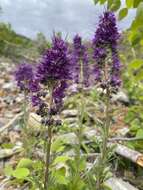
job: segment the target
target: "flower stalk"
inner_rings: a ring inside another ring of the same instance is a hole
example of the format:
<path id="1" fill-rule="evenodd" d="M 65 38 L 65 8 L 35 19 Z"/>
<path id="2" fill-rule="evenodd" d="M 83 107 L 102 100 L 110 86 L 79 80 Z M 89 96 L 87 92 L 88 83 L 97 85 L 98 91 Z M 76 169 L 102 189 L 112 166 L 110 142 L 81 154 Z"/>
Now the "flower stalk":
<path id="1" fill-rule="evenodd" d="M 45 167 L 44 182 L 44 190 L 48 190 L 49 180 L 49 175 L 50 161 L 51 153 L 50 155 L 51 150 L 52 138 L 52 125 L 50 125 L 45 128 L 47 128 L 46 131 L 48 136 L 48 140 L 47 141 L 47 137 L 46 135 L 45 142 L 45 155 L 46 153 Z M 53 90 L 51 90 L 50 93 L 50 98 L 49 107 L 51 110 L 53 101 L 52 93 L 53 95 Z M 52 115 L 49 114 L 49 122 L 52 118 Z"/>
<path id="2" fill-rule="evenodd" d="M 83 63 L 84 62 L 80 61 L 80 85 L 81 83 L 80 89 L 81 87 L 80 92 L 80 99 L 79 114 L 79 119 L 78 130 L 77 135 L 78 141 L 77 156 L 77 170 L 78 168 L 78 164 L 79 166 L 81 156 L 80 155 L 80 150 L 82 145 L 83 133 L 83 122 L 85 109 L 85 105 L 83 92 L 84 85 L 83 84 Z"/>
<path id="3" fill-rule="evenodd" d="M 106 164 L 108 161 L 108 142 L 110 126 L 111 119 L 110 116 L 110 92 L 109 88 L 107 88 L 106 95 L 106 100 L 105 107 L 106 105 L 105 112 L 105 122 L 103 128 L 102 142 L 101 149 L 101 157 L 100 155 L 98 163 L 99 167 L 97 171 L 97 175 L 96 188 L 97 190 L 101 190 L 101 186 L 102 186 L 104 181 L 103 180 L 103 176 L 104 170 L 106 166 Z"/>
<path id="4" fill-rule="evenodd" d="M 104 182 L 105 176 L 103 175 L 107 175 L 104 173 L 108 159 L 108 142 L 110 126 L 111 118 L 110 101 L 110 97 L 113 93 L 117 93 L 118 90 L 121 84 L 120 75 L 120 70 L 121 66 L 118 54 L 118 41 L 120 37 L 117 26 L 116 22 L 116 18 L 114 13 L 109 11 L 106 11 L 100 18 L 98 27 L 95 33 L 95 35 L 93 41 L 94 54 L 93 58 L 94 58 L 96 62 L 94 66 L 95 79 L 99 84 L 105 93 L 105 120 L 102 131 L 102 136 L 101 155 L 97 163 L 96 177 L 96 188 L 97 190 L 101 190 Z"/>
<path id="5" fill-rule="evenodd" d="M 51 149 L 52 137 L 52 128 L 53 127 L 49 126 L 47 131 L 48 137 L 48 142 L 46 139 L 46 155 L 45 168 L 44 183 L 44 190 L 48 190 L 49 176 L 50 161 L 50 155 L 51 157 L 50 153 Z"/>
<path id="6" fill-rule="evenodd" d="M 76 158 L 75 156 L 77 167 L 77 173 L 80 177 L 79 165 L 81 161 L 81 154 L 80 152 L 82 144 L 83 138 L 83 122 L 85 110 L 84 93 L 84 87 L 86 87 L 90 84 L 88 84 L 89 80 L 89 72 L 88 61 L 87 48 L 83 45 L 82 40 L 82 39 L 78 34 L 74 36 L 73 43 L 73 52 L 72 59 L 74 67 L 74 75 L 73 79 L 76 84 L 77 82 L 78 90 L 79 88 L 79 93 L 80 103 L 78 109 L 79 112 L 78 117 L 78 128 L 76 132 L 77 137 L 78 141 L 78 145 L 76 148 Z"/>

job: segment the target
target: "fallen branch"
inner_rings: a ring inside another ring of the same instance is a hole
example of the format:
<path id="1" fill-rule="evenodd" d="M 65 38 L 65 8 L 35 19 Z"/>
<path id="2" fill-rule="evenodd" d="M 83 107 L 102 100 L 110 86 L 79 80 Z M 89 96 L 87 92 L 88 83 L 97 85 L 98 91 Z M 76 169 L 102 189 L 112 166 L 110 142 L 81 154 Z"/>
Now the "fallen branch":
<path id="1" fill-rule="evenodd" d="M 1 128 L 0 129 L 0 133 L 4 132 L 5 130 L 12 126 L 13 123 L 23 115 L 23 113 L 18 113 L 20 114 L 15 115 L 15 117 L 11 120 L 4 126 Z"/>
<path id="2" fill-rule="evenodd" d="M 111 138 L 110 137 L 109 142 L 122 141 L 143 141 L 143 137 L 138 137 L 126 138 L 122 137 L 119 137 L 115 138 Z"/>
<path id="3" fill-rule="evenodd" d="M 142 167 L 143 167 L 143 154 L 137 151 L 131 149 L 123 145 L 117 144 L 117 147 L 115 148 L 115 152 L 119 155 L 124 157 L 128 159 Z M 110 146 L 114 145 L 114 143 L 110 143 Z"/>

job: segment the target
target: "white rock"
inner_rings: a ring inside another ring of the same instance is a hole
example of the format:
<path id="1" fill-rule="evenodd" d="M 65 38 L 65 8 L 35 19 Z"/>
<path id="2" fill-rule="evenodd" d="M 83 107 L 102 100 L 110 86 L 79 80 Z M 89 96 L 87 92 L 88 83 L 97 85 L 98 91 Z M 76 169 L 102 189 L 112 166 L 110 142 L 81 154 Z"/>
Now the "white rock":
<path id="1" fill-rule="evenodd" d="M 139 190 L 127 182 L 123 181 L 121 178 L 117 178 L 113 177 L 114 178 L 110 178 L 106 183 L 112 190 Z"/>
<path id="2" fill-rule="evenodd" d="M 13 90 L 11 89 L 15 88 L 13 82 L 8 82 L 10 83 L 5 83 L 2 87 L 2 89 L 7 90 Z"/>
<path id="3" fill-rule="evenodd" d="M 113 95 L 112 97 L 112 101 L 115 102 L 119 101 L 120 102 L 127 104 L 129 103 L 129 99 L 126 93 L 122 91 L 117 92 L 119 93 Z"/>

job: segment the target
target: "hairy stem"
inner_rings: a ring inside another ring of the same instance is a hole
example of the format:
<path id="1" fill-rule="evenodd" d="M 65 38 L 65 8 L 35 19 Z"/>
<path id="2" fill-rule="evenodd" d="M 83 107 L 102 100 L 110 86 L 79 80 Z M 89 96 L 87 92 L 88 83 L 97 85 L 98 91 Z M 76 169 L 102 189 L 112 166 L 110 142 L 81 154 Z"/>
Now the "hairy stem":
<path id="1" fill-rule="evenodd" d="M 52 137 L 52 126 L 48 126 L 47 132 L 48 138 L 48 139 L 49 140 L 45 139 L 45 150 L 46 154 L 45 167 L 44 182 L 44 190 L 48 190 L 49 180 L 49 176 L 50 160 L 51 155 L 50 153 L 51 149 Z M 51 88 L 50 95 L 49 109 L 51 109 L 53 101 L 53 97 L 52 96 L 53 91 Z M 52 116 L 49 114 L 49 120 L 50 120 Z"/>
<path id="2" fill-rule="evenodd" d="M 49 175 L 50 160 L 50 152 L 51 148 L 52 136 L 52 129 L 49 125 L 48 130 L 48 141 L 46 143 L 46 154 L 45 169 L 44 184 L 44 190 L 48 190 Z"/>
<path id="3" fill-rule="evenodd" d="M 23 134 L 22 137 L 23 135 L 23 144 L 25 151 L 26 156 L 30 157 L 31 150 L 29 146 L 29 134 L 28 134 L 29 132 L 27 128 L 28 119 L 29 115 L 29 108 L 27 108 L 28 106 L 27 96 L 27 92 L 25 89 L 24 93 L 24 97 L 23 108 L 23 114 L 24 112 L 23 117 L 23 123 L 22 127 L 23 126 L 22 130 Z"/>
<path id="4" fill-rule="evenodd" d="M 110 122 L 110 108 L 109 110 L 110 106 L 110 93 L 108 89 L 107 89 L 106 104 L 106 109 L 105 114 L 106 116 L 104 129 L 103 134 L 104 132 L 103 137 L 103 143 L 102 148 L 101 157 L 103 161 L 103 163 L 106 158 L 107 149 L 107 145 L 109 136 Z"/>
<path id="5" fill-rule="evenodd" d="M 101 149 L 101 155 L 99 159 L 99 163 L 98 161 L 99 168 L 97 172 L 97 179 L 96 188 L 97 190 L 101 190 L 101 186 L 103 182 L 103 179 L 102 178 L 104 170 L 106 166 L 108 154 L 108 147 L 107 147 L 109 135 L 110 123 L 110 91 L 107 87 L 106 98 L 106 103 L 105 118 L 105 122 L 103 130 L 102 144 Z"/>
<path id="6" fill-rule="evenodd" d="M 24 115 L 23 116 L 23 120 L 24 128 L 26 131 L 27 123 L 28 116 L 27 109 L 27 103 L 28 105 L 27 100 L 27 93 L 28 92 L 24 91 L 24 96 L 23 109 Z"/>
<path id="7" fill-rule="evenodd" d="M 76 160 L 77 158 L 77 170 L 79 174 L 79 172 L 78 167 L 80 163 L 80 156 L 81 158 L 80 154 L 80 150 L 82 143 L 82 137 L 83 127 L 84 111 L 85 105 L 84 107 L 84 102 L 83 89 L 84 85 L 83 87 L 83 64 L 81 60 L 80 62 L 80 85 L 81 83 L 80 89 L 81 87 L 80 92 L 80 103 L 79 112 L 79 116 L 78 131 L 77 135 L 78 141 L 77 154 L 76 158 L 77 156 Z"/>

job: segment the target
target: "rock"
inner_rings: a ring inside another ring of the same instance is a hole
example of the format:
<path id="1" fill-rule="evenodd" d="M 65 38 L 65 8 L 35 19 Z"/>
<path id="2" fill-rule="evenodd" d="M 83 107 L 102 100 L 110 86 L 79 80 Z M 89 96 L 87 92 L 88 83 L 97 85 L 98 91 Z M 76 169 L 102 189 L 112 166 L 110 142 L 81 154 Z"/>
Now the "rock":
<path id="1" fill-rule="evenodd" d="M 13 82 L 8 82 L 10 83 L 6 83 L 1 87 L 5 90 L 11 90 L 15 88 L 15 87 Z"/>
<path id="2" fill-rule="evenodd" d="M 62 114 L 65 118 L 70 117 L 76 117 L 78 113 L 78 111 L 76 110 L 64 110 L 62 113 Z"/>
<path id="3" fill-rule="evenodd" d="M 41 117 L 38 115 L 34 113 L 30 113 L 28 121 L 28 127 L 34 129 L 35 131 L 39 131 L 41 128 Z"/>
<path id="4" fill-rule="evenodd" d="M 113 177 L 114 178 L 109 178 L 111 179 L 107 180 L 106 184 L 113 190 L 139 190 L 127 182 L 123 181 L 121 178 L 117 178 Z"/>
<path id="5" fill-rule="evenodd" d="M 74 134 L 76 133 L 71 133 L 73 132 L 65 134 L 58 136 L 62 139 L 65 139 L 63 140 L 67 143 L 65 144 L 69 144 L 73 145 L 78 144 L 78 140 L 76 135 Z"/>
<path id="6" fill-rule="evenodd" d="M 14 131 L 10 131 L 9 134 L 10 142 L 13 144 L 17 142 L 19 139 L 20 141 L 20 134 L 18 132 Z"/>
<path id="7" fill-rule="evenodd" d="M 99 136 L 97 134 L 97 130 L 95 129 L 91 129 L 91 131 L 88 127 L 88 129 L 84 131 L 84 134 L 87 139 L 91 139 L 91 138 Z"/>
<path id="8" fill-rule="evenodd" d="M 10 149 L 0 149 L 0 159 L 8 158 L 12 156 L 17 153 L 18 153 L 22 151 L 21 146 L 16 145 L 14 148 Z"/>
<path id="9" fill-rule="evenodd" d="M 76 126 L 77 122 L 77 119 L 73 117 L 69 118 L 64 119 L 64 123 L 68 123 L 70 125 L 71 124 L 75 124 Z"/>
<path id="10" fill-rule="evenodd" d="M 3 101 L 8 105 L 13 105 L 14 101 L 14 97 L 10 96 L 8 96 L 4 98 Z"/>
<path id="11" fill-rule="evenodd" d="M 122 136 L 126 136 L 129 131 L 130 131 L 129 127 L 125 127 L 121 129 L 119 129 L 117 130 L 117 134 L 122 137 Z"/>
<path id="12" fill-rule="evenodd" d="M 116 101 L 123 103 L 125 105 L 129 105 L 130 102 L 128 97 L 126 93 L 122 91 L 117 92 L 119 93 L 113 95 L 112 98 L 113 103 L 114 102 L 118 102 Z"/>

